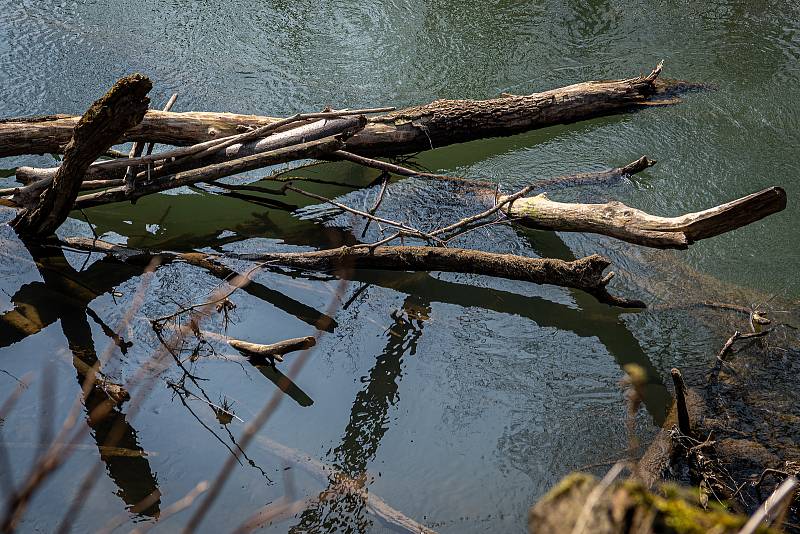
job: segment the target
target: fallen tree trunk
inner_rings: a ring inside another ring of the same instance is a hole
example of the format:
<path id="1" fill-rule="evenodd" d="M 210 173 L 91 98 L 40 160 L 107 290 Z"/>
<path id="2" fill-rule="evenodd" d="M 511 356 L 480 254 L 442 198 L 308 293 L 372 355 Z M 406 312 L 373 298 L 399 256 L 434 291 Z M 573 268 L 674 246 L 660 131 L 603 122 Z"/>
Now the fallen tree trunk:
<path id="1" fill-rule="evenodd" d="M 316 343 L 316 338 L 312 336 L 306 336 L 307 337 L 289 339 L 271 344 L 259 344 L 233 339 L 228 340 L 229 345 L 244 355 L 262 361 L 268 359 L 273 365 L 275 361 L 284 362 L 283 355 L 288 353 L 313 347 Z"/>
<path id="2" fill-rule="evenodd" d="M 669 248 L 684 249 L 696 241 L 718 235 L 742 227 L 786 208 L 786 193 L 781 187 L 771 187 L 733 201 L 699 212 L 691 213 L 676 217 L 657 217 L 617 202 L 603 204 L 585 204 L 552 202 L 545 194 L 516 200 L 503 210 L 518 223 L 532 228 L 558 231 L 598 233 L 633 243 L 658 248 Z"/>
<path id="3" fill-rule="evenodd" d="M 631 300 L 609 294 L 606 287 L 614 273 L 602 274 L 611 262 L 597 254 L 572 261 L 544 258 L 528 258 L 520 256 L 462 249 L 419 246 L 377 246 L 359 245 L 319 251 L 288 253 L 266 253 L 235 255 L 234 258 L 262 263 L 271 266 L 317 271 L 336 271 L 343 277 L 350 269 L 365 269 L 407 271 L 433 271 L 467 273 L 498 277 L 541 284 L 547 284 L 583 290 L 602 302 L 612 305 L 631 308 L 645 308 L 645 304 L 637 300 Z M 152 256 L 159 255 L 170 260 L 180 260 L 184 254 L 167 252 L 150 253 L 94 239 L 82 238 L 67 238 L 62 242 L 70 247 L 109 254 L 123 261 L 136 262 L 148 261 Z M 199 254 L 211 262 L 223 258 L 197 253 L 187 253 L 195 263 Z"/>
<path id="4" fill-rule="evenodd" d="M 349 136 L 366 126 L 366 119 L 362 116 L 319 120 L 260 138 L 246 140 L 249 133 L 234 137 L 243 137 L 243 141 L 234 143 L 235 138 L 224 144 L 202 143 L 194 146 L 143 157 L 101 161 L 96 162 L 87 169 L 84 181 L 118 180 L 123 178 L 125 169 L 132 165 L 160 164 L 137 174 L 137 179 L 151 178 L 190 169 L 228 161 L 292 146 L 336 135 Z M 59 167 L 41 168 L 23 166 L 16 169 L 16 180 L 31 187 L 40 187 L 44 181 L 52 179 Z M 188 150 L 184 156 L 178 155 Z M 194 153 L 190 149 L 199 150 Z"/>
<path id="5" fill-rule="evenodd" d="M 346 150 L 365 155 L 390 155 L 415 152 L 481 138 L 509 135 L 543 127 L 574 122 L 648 105 L 674 103 L 673 93 L 700 86 L 674 81 L 662 81 L 658 79 L 661 69 L 660 64 L 648 76 L 608 81 L 590 81 L 525 96 L 512 95 L 488 100 L 438 100 L 426 105 L 409 108 L 370 119 L 365 129 L 347 142 Z M 146 141 L 175 145 L 189 145 L 240 133 L 241 126 L 256 127 L 268 125 L 280 119 L 272 117 L 202 112 L 177 113 L 150 110 L 139 125 L 130 129 L 121 141 Z M 43 117 L 6 119 L 0 122 L 0 157 L 28 154 L 59 153 L 68 141 L 77 118 L 62 114 Z"/>
<path id="6" fill-rule="evenodd" d="M 115 143 L 124 132 L 141 121 L 149 104 L 148 93 L 152 87 L 150 80 L 140 75 L 133 75 L 121 79 L 100 99 L 91 106 L 75 126 L 62 163 L 48 187 L 40 194 L 23 197 L 23 208 L 11 223 L 17 233 L 26 236 L 45 236 L 53 234 L 67 217 L 80 190 L 86 169 Z"/>

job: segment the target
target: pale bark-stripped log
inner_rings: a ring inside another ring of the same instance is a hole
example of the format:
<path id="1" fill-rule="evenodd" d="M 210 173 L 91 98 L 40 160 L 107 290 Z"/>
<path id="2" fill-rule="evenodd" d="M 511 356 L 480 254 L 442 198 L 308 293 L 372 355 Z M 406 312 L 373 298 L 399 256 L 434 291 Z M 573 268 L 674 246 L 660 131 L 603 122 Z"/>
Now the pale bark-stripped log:
<path id="1" fill-rule="evenodd" d="M 656 103 L 674 103 L 674 99 L 664 100 L 668 96 L 700 85 L 657 79 L 662 69 L 660 65 L 647 76 L 618 80 L 585 82 L 525 96 L 508 96 L 487 100 L 438 100 L 426 105 L 409 108 L 370 119 L 366 128 L 347 142 L 346 150 L 363 155 L 383 156 L 414 152 L 482 138 L 509 135 L 543 127 L 574 122 Z M 142 140 L 175 145 L 190 145 L 239 133 L 239 126 L 259 127 L 280 120 L 272 117 L 203 112 L 174 113 L 149 111 L 140 125 L 128 131 L 124 141 Z M 59 152 L 67 141 L 77 118 L 63 115 L 43 117 L 6 119 L 0 123 L 0 157 L 27 154 Z"/>
<path id="2" fill-rule="evenodd" d="M 313 347 L 316 343 L 316 338 L 312 336 L 308 336 L 300 338 L 294 338 L 285 340 L 271 344 L 259 344 L 233 339 L 228 340 L 228 344 L 241 353 L 249 357 L 260 359 L 269 359 L 274 365 L 274 361 L 283 362 L 284 360 L 283 355 L 288 353 Z"/>
<path id="3" fill-rule="evenodd" d="M 509 206 L 504 208 L 505 213 L 518 223 L 532 228 L 559 231 L 596 233 L 610 236 L 629 242 L 650 247 L 684 249 L 696 241 L 718 235 L 741 227 L 783 210 L 786 206 L 786 193 L 781 187 L 771 187 L 733 201 L 702 211 L 675 217 L 661 217 L 652 215 L 618 202 L 599 204 L 560 203 L 551 200 L 544 194 L 516 200 Z"/>
<path id="4" fill-rule="evenodd" d="M 67 217 L 79 192 L 85 172 L 89 165 L 113 145 L 124 132 L 141 121 L 150 103 L 147 94 L 153 85 L 145 76 L 136 74 L 121 79 L 102 97 L 93 104 L 81 118 L 75 127 L 70 141 L 65 151 L 64 159 L 52 181 L 42 193 L 28 197 L 22 209 L 11 223 L 17 233 L 26 236 L 45 236 L 53 234 Z"/>
<path id="5" fill-rule="evenodd" d="M 336 271 L 344 277 L 350 269 L 367 269 L 401 271 L 433 271 L 467 273 L 580 289 L 592 295 L 600 301 L 612 305 L 631 308 L 645 308 L 646 304 L 637 300 L 631 300 L 609 294 L 606 287 L 613 276 L 613 272 L 604 276 L 603 271 L 611 264 L 609 260 L 597 254 L 572 261 L 544 258 L 528 258 L 520 256 L 463 249 L 419 246 L 387 246 L 371 247 L 362 245 L 317 251 L 290 253 L 267 253 L 230 255 L 237 259 L 260 262 L 271 266 L 320 271 Z M 182 254 L 169 252 L 146 252 L 94 239 L 76 237 L 63 239 L 63 243 L 70 247 L 109 254 L 121 260 L 135 263 L 158 254 L 169 260 L 180 259 Z M 217 260 L 222 258 L 212 255 L 203 255 L 206 259 Z M 191 253 L 194 257 L 202 253 Z"/>
<path id="6" fill-rule="evenodd" d="M 170 145 L 188 145 L 237 134 L 239 125 L 259 127 L 275 121 L 273 117 L 211 112 L 167 112 L 156 110 L 149 110 L 140 124 L 128 130 L 118 142 L 139 141 L 149 141 Z M 43 116 L 2 119 L 0 123 L 0 157 L 30 154 L 60 153 L 70 138 L 72 130 L 78 122 L 79 117 L 61 114 Z"/>

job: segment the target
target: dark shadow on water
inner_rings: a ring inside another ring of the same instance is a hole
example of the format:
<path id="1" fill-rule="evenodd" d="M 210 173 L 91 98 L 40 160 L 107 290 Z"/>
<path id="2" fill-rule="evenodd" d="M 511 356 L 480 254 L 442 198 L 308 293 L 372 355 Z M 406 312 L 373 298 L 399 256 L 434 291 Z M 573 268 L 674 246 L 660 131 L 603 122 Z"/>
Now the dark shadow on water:
<path id="1" fill-rule="evenodd" d="M 86 310 L 89 303 L 104 292 L 140 273 L 139 269 L 101 261 L 94 264 L 85 271 L 79 272 L 72 268 L 60 249 L 32 246 L 28 248 L 44 281 L 26 284 L 11 298 L 16 308 L 0 315 L 0 347 L 7 346 L 36 333 L 59 320 L 73 358 L 79 388 L 83 384 L 85 369 L 97 364 L 97 354 Z M 136 505 L 150 495 L 158 492 L 158 481 L 139 443 L 137 432 L 127 421 L 124 413 L 115 406 L 105 417 L 92 416 L 92 410 L 109 401 L 100 391 L 92 390 L 84 401 L 89 426 L 109 476 L 118 488 L 117 494 L 132 512 L 156 518 L 160 513 L 160 498 L 146 509 L 137 509 Z M 126 450 L 126 455 L 119 454 L 118 450 Z"/>
<path id="2" fill-rule="evenodd" d="M 263 376 L 269 380 L 301 406 L 306 407 L 313 405 L 314 401 L 306 393 L 284 374 L 274 366 L 270 365 L 254 365 Z"/>

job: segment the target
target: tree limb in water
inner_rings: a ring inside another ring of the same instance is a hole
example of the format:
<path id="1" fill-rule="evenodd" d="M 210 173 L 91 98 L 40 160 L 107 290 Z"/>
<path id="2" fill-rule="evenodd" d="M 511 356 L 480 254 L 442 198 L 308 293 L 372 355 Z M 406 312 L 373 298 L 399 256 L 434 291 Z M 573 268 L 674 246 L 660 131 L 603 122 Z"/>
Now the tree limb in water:
<path id="1" fill-rule="evenodd" d="M 335 271 L 346 278 L 347 271 L 353 269 L 368 269 L 398 271 L 431 271 L 452 272 L 483 275 L 542 284 L 554 285 L 582 290 L 594 296 L 600 301 L 612 305 L 630 308 L 645 308 L 644 302 L 610 295 L 606 287 L 613 277 L 613 272 L 604 276 L 604 270 L 612 263 L 598 254 L 571 261 L 545 258 L 528 258 L 520 256 L 463 249 L 419 246 L 382 246 L 374 247 L 363 245 L 307 252 L 262 253 L 237 255 L 231 257 L 278 267 L 285 267 L 314 271 Z M 66 238 L 63 243 L 71 247 L 110 254 L 124 261 L 141 261 L 142 256 L 160 255 L 169 260 L 180 260 L 183 254 L 168 252 L 150 253 L 98 240 L 85 238 Z M 208 260 L 224 259 L 219 256 L 203 255 Z M 188 253 L 195 256 L 202 253 Z"/>
<path id="2" fill-rule="evenodd" d="M 772 187 L 706 210 L 675 217 L 664 217 L 654 216 L 616 201 L 603 204 L 585 204 L 553 202 L 544 194 L 517 200 L 503 210 L 518 223 L 533 228 L 558 231 L 596 233 L 611 236 L 628 242 L 651 247 L 685 249 L 694 242 L 736 229 L 783 210 L 786 206 L 786 193 L 781 187 Z"/>
<path id="3" fill-rule="evenodd" d="M 321 157 L 341 147 L 343 143 L 336 135 L 318 140 L 256 154 L 237 159 L 185 171 L 147 181 L 137 182 L 136 187 L 130 192 L 123 186 L 112 187 L 103 191 L 81 195 L 75 200 L 75 209 L 79 209 L 140 198 L 147 195 L 202 182 L 206 182 L 275 164 L 301 159 Z"/>
<path id="4" fill-rule="evenodd" d="M 244 355 L 253 358 L 261 360 L 269 359 L 271 363 L 284 361 L 283 356 L 288 353 L 313 347 L 316 343 L 316 339 L 312 336 L 306 336 L 307 337 L 289 339 L 271 344 L 259 344 L 233 339 L 228 340 L 229 345 Z"/>
<path id="5" fill-rule="evenodd" d="M 139 158 L 96 162 L 87 169 L 84 178 L 84 188 L 115 184 L 125 176 L 124 170 L 130 162 L 137 161 L 148 164 L 146 168 L 135 175 L 135 183 L 153 183 L 159 179 L 185 171 L 197 170 L 215 165 L 209 172 L 215 172 L 220 169 L 241 169 L 237 165 L 246 157 L 262 155 L 284 149 L 282 160 L 274 161 L 267 156 L 263 159 L 252 157 L 247 160 L 248 167 L 235 172 L 242 172 L 269 165 L 304 158 L 319 158 L 325 154 L 321 151 L 307 154 L 301 150 L 307 143 L 336 135 L 343 140 L 362 128 L 367 121 L 361 116 L 319 121 L 260 139 L 249 140 L 240 136 L 234 136 L 246 142 L 227 145 L 223 143 L 211 147 L 218 150 L 201 159 L 195 159 L 196 152 L 188 151 L 183 157 L 173 161 L 168 155 L 195 148 L 190 147 Z M 0 194 L 12 194 L 11 200 L 35 195 L 49 184 L 59 167 L 49 168 L 19 167 L 16 172 L 18 180 L 28 184 L 20 188 L 0 190 Z M 127 198 L 121 200 L 138 198 L 136 188 L 126 189 Z M 201 143 L 198 147 L 207 151 L 210 143 Z M 300 151 L 296 153 L 290 151 L 290 147 L 297 147 Z M 161 162 L 154 167 L 154 162 Z"/>
<path id="6" fill-rule="evenodd" d="M 113 145 L 125 131 L 141 121 L 148 107 L 149 99 L 146 95 L 152 87 L 150 80 L 140 75 L 133 75 L 121 79 L 100 99 L 91 106 L 76 125 L 62 163 L 49 186 L 39 195 L 27 197 L 24 207 L 10 224 L 20 235 L 45 236 L 53 234 L 67 217 L 79 192 L 86 169 L 101 155 Z"/>

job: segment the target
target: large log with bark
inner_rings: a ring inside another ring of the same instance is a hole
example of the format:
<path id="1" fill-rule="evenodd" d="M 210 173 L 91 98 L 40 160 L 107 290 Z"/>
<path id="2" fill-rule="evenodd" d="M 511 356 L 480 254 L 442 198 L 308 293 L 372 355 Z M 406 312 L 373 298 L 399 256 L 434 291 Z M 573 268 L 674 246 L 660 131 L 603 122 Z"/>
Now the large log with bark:
<path id="1" fill-rule="evenodd" d="M 714 236 L 739 228 L 785 209 L 787 200 L 785 191 L 779 187 L 771 187 L 758 192 L 706 210 L 675 217 L 664 217 L 654 216 L 616 201 L 603 204 L 564 203 L 552 201 L 544 194 L 516 200 L 503 209 L 517 223 L 533 228 L 559 231 L 596 233 L 606 235 L 637 244 L 658 248 L 669 248 L 684 249 L 696 241 Z"/>
<path id="2" fill-rule="evenodd" d="M 75 125 L 64 153 L 64 158 L 52 181 L 41 194 L 29 199 L 29 203 L 17 214 L 11 225 L 21 236 L 46 236 L 54 233 L 67 217 L 80 190 L 86 169 L 101 155 L 117 142 L 123 133 L 141 121 L 149 105 L 147 94 L 153 86 L 150 80 L 141 75 L 136 74 L 121 79 L 101 98 L 94 103 Z"/>
<path id="3" fill-rule="evenodd" d="M 365 129 L 348 141 L 346 150 L 366 155 L 389 155 L 415 152 L 481 138 L 510 135 L 558 124 L 564 124 L 651 105 L 675 103 L 674 94 L 699 85 L 684 82 L 660 80 L 661 64 L 646 76 L 606 81 L 589 81 L 524 96 L 510 95 L 487 100 L 438 100 L 425 105 L 408 108 L 370 119 Z M 257 128 L 280 120 L 273 117 L 225 113 L 193 112 L 179 113 L 150 110 L 138 126 L 130 129 L 120 141 L 146 141 L 175 145 L 189 145 L 241 133 L 241 126 Z M 59 153 L 68 141 L 78 118 L 64 115 L 52 115 L 42 117 L 6 119 L 0 122 L 0 157 L 28 154 Z"/>
<path id="4" fill-rule="evenodd" d="M 231 255 L 232 258 L 256 262 L 273 267 L 286 267 L 303 270 L 335 272 L 346 279 L 348 271 L 355 269 L 368 269 L 398 271 L 437 271 L 476 274 L 578 289 L 587 292 L 602 302 L 621 307 L 644 308 L 645 303 L 608 294 L 607 287 L 614 273 L 603 274 L 611 262 L 597 254 L 571 261 L 547 258 L 534 258 L 464 249 L 420 246 L 377 246 L 358 245 L 325 250 L 305 252 L 262 253 Z M 197 263 L 199 256 L 204 261 L 218 261 L 221 257 L 199 253 L 148 252 L 109 243 L 100 240 L 75 237 L 62 241 L 69 247 L 109 254 L 123 261 L 137 263 L 147 263 L 155 255 L 160 255 L 169 261 L 180 260 Z"/>

